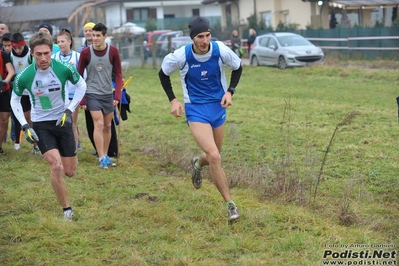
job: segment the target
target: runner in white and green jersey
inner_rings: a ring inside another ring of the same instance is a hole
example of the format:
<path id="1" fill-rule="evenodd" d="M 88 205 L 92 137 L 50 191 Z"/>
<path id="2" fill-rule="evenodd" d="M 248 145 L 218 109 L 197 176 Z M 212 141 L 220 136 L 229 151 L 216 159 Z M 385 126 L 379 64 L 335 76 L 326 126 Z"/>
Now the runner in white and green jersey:
<path id="1" fill-rule="evenodd" d="M 14 86 L 11 98 L 11 106 L 13 111 L 26 133 L 28 142 L 37 142 L 45 160 L 49 163 L 51 171 L 50 176 L 52 186 L 63 208 L 65 220 L 72 220 L 73 213 L 67 197 L 67 189 L 63 174 L 69 177 L 74 175 L 76 167 L 76 154 L 75 141 L 72 129 L 72 113 L 79 104 L 86 91 L 86 84 L 84 80 L 73 66 L 69 63 L 51 59 L 52 47 L 52 38 L 48 33 L 38 32 L 33 35 L 29 41 L 31 52 L 35 60 L 33 64 L 24 69 L 21 73 L 18 74 L 14 82 Z M 24 117 L 20 101 L 24 90 L 28 91 L 32 107 L 31 114 L 31 119 L 33 124 L 31 128 Z M 68 92 L 65 86 L 68 80 L 77 87 L 73 99 L 69 101 L 68 96 Z"/>

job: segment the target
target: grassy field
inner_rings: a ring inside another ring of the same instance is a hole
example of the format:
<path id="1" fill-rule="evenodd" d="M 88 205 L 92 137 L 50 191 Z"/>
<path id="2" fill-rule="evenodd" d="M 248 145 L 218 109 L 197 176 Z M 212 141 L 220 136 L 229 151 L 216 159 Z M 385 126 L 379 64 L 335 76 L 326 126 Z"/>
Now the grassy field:
<path id="1" fill-rule="evenodd" d="M 399 130 L 396 101 L 399 79 L 397 71 L 389 70 L 346 68 L 339 66 L 321 66 L 284 70 L 262 67 L 245 67 L 232 105 L 228 110 L 224 148 L 222 152 L 223 162 L 230 184 L 232 194 L 242 217 L 237 223 L 229 224 L 226 218 L 227 213 L 222 198 L 210 180 L 206 169 L 202 189 L 196 190 L 191 186 L 190 158 L 200 154 L 183 118 L 175 119 L 170 113 L 170 105 L 159 83 L 156 69 L 131 68 L 124 76 L 133 75 L 133 80 L 128 89 L 131 99 L 131 115 L 120 127 L 121 156 L 118 161 L 118 167 L 107 170 L 99 169 L 84 128 L 84 114 L 80 114 L 79 122 L 83 149 L 78 153 L 79 163 L 75 177 L 67 180 L 70 201 L 75 213 L 73 222 L 62 221 L 62 210 L 50 185 L 48 167 L 44 160 L 28 154 L 30 147 L 25 141 L 20 151 L 14 151 L 10 142 L 2 145 L 8 155 L 0 157 L 1 172 L 0 193 L 0 265 L 323 265 L 323 254 L 328 250 L 340 253 L 346 251 L 345 245 L 354 252 L 380 250 L 391 252 L 397 250 L 399 243 L 399 213 L 398 144 Z M 176 95 L 183 100 L 177 72 L 172 78 Z M 376 261 L 394 264 L 397 260 L 391 257 Z M 373 258 L 366 258 L 362 265 L 372 265 Z M 360 260 L 344 260 L 358 265 Z"/>

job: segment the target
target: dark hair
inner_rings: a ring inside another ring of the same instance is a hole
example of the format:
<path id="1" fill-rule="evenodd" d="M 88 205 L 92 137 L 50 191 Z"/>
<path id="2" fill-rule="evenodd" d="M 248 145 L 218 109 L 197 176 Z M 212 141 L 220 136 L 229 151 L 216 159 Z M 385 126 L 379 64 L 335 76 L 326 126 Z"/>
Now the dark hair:
<path id="1" fill-rule="evenodd" d="M 57 37 L 60 36 L 67 36 L 67 39 L 68 37 L 71 41 L 70 48 L 71 50 L 73 46 L 73 38 L 71 32 L 67 29 L 63 28 L 58 34 Z"/>
<path id="2" fill-rule="evenodd" d="M 100 23 L 97 23 L 93 28 L 92 30 L 95 31 L 99 31 L 104 35 L 108 34 L 107 33 L 107 28 L 104 24 Z"/>
<path id="3" fill-rule="evenodd" d="M 47 33 L 43 32 L 36 32 L 36 33 L 32 35 L 29 41 L 29 47 L 33 52 L 34 50 L 34 48 L 38 45 L 47 45 L 49 46 L 51 51 L 53 50 L 53 40 L 51 35 Z"/>
<path id="4" fill-rule="evenodd" d="M 1 38 L 1 41 L 11 41 L 11 33 L 4 33 Z"/>
<path id="5" fill-rule="evenodd" d="M 10 40 L 12 41 L 10 42 L 17 43 L 23 41 L 24 41 L 24 36 L 20 33 L 13 33 L 11 36 Z"/>

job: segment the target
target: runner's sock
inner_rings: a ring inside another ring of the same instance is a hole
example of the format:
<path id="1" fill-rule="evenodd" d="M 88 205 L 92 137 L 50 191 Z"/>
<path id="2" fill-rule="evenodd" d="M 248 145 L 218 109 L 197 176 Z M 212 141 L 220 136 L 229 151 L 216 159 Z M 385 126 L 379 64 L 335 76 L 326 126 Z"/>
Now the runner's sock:
<path id="1" fill-rule="evenodd" d="M 228 207 L 230 204 L 234 204 L 232 205 L 236 206 L 233 200 L 229 200 L 231 201 L 227 201 L 226 204 Z"/>
<path id="2" fill-rule="evenodd" d="M 197 170 L 201 170 L 202 168 L 199 163 L 199 159 L 198 161 L 197 159 L 194 165 Z"/>

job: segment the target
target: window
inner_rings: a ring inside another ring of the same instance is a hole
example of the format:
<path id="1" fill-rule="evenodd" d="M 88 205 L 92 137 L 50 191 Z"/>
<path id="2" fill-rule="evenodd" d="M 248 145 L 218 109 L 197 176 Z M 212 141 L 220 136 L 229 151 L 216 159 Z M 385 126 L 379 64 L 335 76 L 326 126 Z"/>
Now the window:
<path id="1" fill-rule="evenodd" d="M 137 8 L 133 9 L 133 19 L 136 20 L 147 20 L 148 18 L 148 9 L 146 8 L 138 8 L 136 9 Z"/>
<path id="2" fill-rule="evenodd" d="M 274 38 L 270 38 L 268 45 L 268 46 L 270 49 L 272 45 L 276 48 L 278 46 L 276 40 Z"/>
<path id="3" fill-rule="evenodd" d="M 289 13 L 287 12 L 288 13 L 284 13 L 284 15 L 285 25 L 289 25 L 290 23 Z"/>
<path id="4" fill-rule="evenodd" d="M 200 12 L 199 9 L 192 9 L 192 16 L 195 17 L 199 17 L 200 16 Z"/>
<path id="5" fill-rule="evenodd" d="M 259 41 L 259 45 L 263 47 L 266 47 L 267 45 L 267 43 L 269 39 L 269 37 L 263 37 L 265 38 L 261 38 Z"/>
<path id="6" fill-rule="evenodd" d="M 265 25 L 267 28 L 271 28 L 272 26 L 272 16 L 271 11 L 267 11 L 269 12 L 264 12 L 261 14 L 264 21 L 265 21 Z"/>

